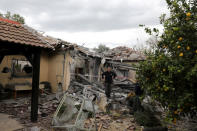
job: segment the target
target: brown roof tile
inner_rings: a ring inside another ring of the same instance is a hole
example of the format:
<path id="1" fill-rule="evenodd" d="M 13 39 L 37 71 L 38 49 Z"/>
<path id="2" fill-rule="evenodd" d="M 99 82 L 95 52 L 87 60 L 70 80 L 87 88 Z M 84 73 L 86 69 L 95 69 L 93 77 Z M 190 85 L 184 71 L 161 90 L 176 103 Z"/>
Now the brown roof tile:
<path id="1" fill-rule="evenodd" d="M 54 49 L 54 47 L 48 44 L 44 41 L 42 40 L 32 32 L 28 30 L 25 26 L 14 21 L 8 20 L 0 17 L 0 41 L 5 41 L 12 42 L 18 44 L 23 44 L 33 46 L 44 48 L 49 48 Z"/>

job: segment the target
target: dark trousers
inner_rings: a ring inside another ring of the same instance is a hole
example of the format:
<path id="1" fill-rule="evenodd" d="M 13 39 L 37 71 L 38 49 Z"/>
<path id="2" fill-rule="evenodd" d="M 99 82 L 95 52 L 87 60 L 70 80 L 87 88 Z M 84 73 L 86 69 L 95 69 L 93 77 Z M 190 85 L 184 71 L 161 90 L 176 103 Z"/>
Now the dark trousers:
<path id="1" fill-rule="evenodd" d="M 105 93 L 108 99 L 110 97 L 111 91 L 111 83 L 105 83 Z"/>

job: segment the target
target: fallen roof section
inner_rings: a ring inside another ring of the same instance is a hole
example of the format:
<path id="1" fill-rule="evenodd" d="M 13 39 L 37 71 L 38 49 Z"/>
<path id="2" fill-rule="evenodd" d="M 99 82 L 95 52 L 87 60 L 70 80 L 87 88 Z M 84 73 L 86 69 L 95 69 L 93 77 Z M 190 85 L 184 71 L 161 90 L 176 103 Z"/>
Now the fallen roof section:
<path id="1" fill-rule="evenodd" d="M 80 46 L 76 44 L 74 44 L 74 48 L 78 51 L 82 53 L 86 56 L 93 57 L 101 58 L 101 57 L 98 53 L 90 51 L 88 48 L 81 46 Z"/>
<path id="2" fill-rule="evenodd" d="M 105 62 L 113 65 L 113 67 L 116 67 L 130 70 L 137 70 L 137 68 L 133 67 L 130 65 L 123 63 L 111 61 L 107 61 Z"/>

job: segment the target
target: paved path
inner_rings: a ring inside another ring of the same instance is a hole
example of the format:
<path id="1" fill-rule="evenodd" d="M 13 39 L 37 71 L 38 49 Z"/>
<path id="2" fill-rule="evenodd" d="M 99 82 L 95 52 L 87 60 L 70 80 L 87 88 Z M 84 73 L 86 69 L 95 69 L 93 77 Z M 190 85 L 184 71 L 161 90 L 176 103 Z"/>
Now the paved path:
<path id="1" fill-rule="evenodd" d="M 23 128 L 23 126 L 17 121 L 15 119 L 9 118 L 9 115 L 0 113 L 0 130 L 3 131 L 12 131 Z"/>

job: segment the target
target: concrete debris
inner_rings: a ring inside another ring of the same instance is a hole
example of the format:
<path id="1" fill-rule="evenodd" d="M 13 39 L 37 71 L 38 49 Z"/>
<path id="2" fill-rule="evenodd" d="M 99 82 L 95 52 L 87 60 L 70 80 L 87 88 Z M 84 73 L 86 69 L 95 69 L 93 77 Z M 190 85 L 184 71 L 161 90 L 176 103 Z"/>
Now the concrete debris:
<path id="1" fill-rule="evenodd" d="M 55 111 L 58 105 L 58 101 L 55 97 L 55 94 L 50 94 L 52 95 L 47 95 L 44 97 L 40 97 L 39 100 L 39 111 L 38 122 L 36 123 L 32 123 L 30 120 L 30 110 L 31 112 L 30 103 L 30 97 L 24 98 L 18 98 L 15 100 L 11 99 L 7 100 L 4 100 L 0 102 L 0 113 L 5 113 L 10 115 L 10 117 L 15 119 L 21 123 L 24 127 L 21 129 L 16 131 L 31 131 L 31 128 L 33 129 L 32 130 L 36 130 L 36 129 L 35 125 L 36 126 L 42 131 L 48 130 L 51 129 L 51 125 L 52 115 Z M 35 127 L 35 129 L 33 128 L 31 127 L 34 127 Z"/>
<path id="2" fill-rule="evenodd" d="M 131 90 L 130 91 L 134 89 L 135 86 L 134 83 L 127 79 L 123 79 L 125 80 L 117 81 L 118 80 L 114 81 L 114 86 L 118 87 L 122 89 L 124 89 L 124 91 L 126 91 Z M 126 93 L 127 93 L 128 92 L 126 92 Z"/>
<path id="3" fill-rule="evenodd" d="M 75 96 L 71 94 L 68 93 L 64 94 L 64 95 L 54 115 L 52 123 L 53 127 L 54 128 L 56 129 L 61 128 L 69 130 L 75 130 L 79 129 L 82 130 L 86 130 L 86 126 L 85 128 L 84 126 L 84 122 L 88 117 L 95 118 L 95 113 L 98 112 L 98 106 L 95 106 L 94 103 L 96 99 L 97 95 L 101 92 L 94 90 L 88 86 L 84 86 L 82 96 Z M 96 130 L 97 130 L 97 126 L 93 126 L 96 124 L 94 122 L 90 123 L 92 124 L 87 130 L 92 130 L 93 128 Z"/>
<path id="4" fill-rule="evenodd" d="M 36 126 L 35 126 L 31 128 L 31 131 L 40 131 L 40 128 Z"/>
<path id="5" fill-rule="evenodd" d="M 133 131 L 137 128 L 138 128 L 136 124 L 136 123 L 130 121 L 132 120 L 129 120 L 133 117 L 129 115 L 125 116 L 121 114 L 118 116 L 111 114 L 100 113 L 96 114 L 96 123 L 99 128 L 97 128 L 103 131 L 125 131 L 125 130 L 129 131 Z M 89 127 L 91 122 L 94 120 L 90 118 L 85 121 L 85 127 Z"/>
<path id="6" fill-rule="evenodd" d="M 78 79 L 74 79 L 72 80 L 68 90 L 67 92 L 72 95 L 74 96 L 83 97 L 83 91 L 86 86 L 90 88 L 96 93 L 93 94 L 97 96 L 97 104 L 101 110 L 105 112 L 106 111 L 105 107 L 107 103 L 107 100 L 105 95 L 104 92 L 105 87 L 101 84 L 98 84 L 98 82 L 91 82 L 82 75 L 78 74 L 79 78 Z M 134 91 L 135 84 L 129 80 L 127 79 L 117 79 L 115 80 L 114 81 L 114 85 L 113 83 L 112 91 L 111 95 L 113 100 L 114 101 L 118 102 L 122 104 L 127 104 L 125 103 L 127 95 L 132 91 Z"/>
<path id="7" fill-rule="evenodd" d="M 112 60 L 125 61 L 130 61 L 141 60 L 145 60 L 145 58 L 144 54 L 131 48 L 123 46 L 119 46 L 119 47 L 114 48 L 104 53 L 104 56 L 107 57 L 112 58 Z"/>
<path id="8" fill-rule="evenodd" d="M 110 61 L 106 61 L 106 63 L 114 65 L 112 66 L 118 69 L 122 69 L 133 70 L 137 70 L 137 68 L 133 67 L 130 65 L 125 63 L 119 62 Z"/>
<path id="9" fill-rule="evenodd" d="M 133 116 L 129 115 L 129 110 L 126 105 L 125 101 L 128 94 L 131 90 L 134 90 L 134 84 L 127 79 L 117 80 L 114 82 L 111 99 L 107 100 L 104 92 L 104 88 L 101 83 L 97 82 L 90 82 L 87 78 L 82 75 L 77 75 L 79 79 L 73 79 L 68 89 L 64 95 L 59 102 L 60 96 L 57 100 L 57 94 L 42 94 L 39 99 L 39 115 L 37 123 L 31 123 L 29 114 L 31 109 L 30 106 L 30 98 L 19 98 L 15 100 L 7 100 L 0 102 L 1 107 L 0 112 L 6 113 L 11 115 L 21 123 L 24 125 L 24 128 L 17 131 L 42 131 L 49 130 L 53 127 L 54 130 L 60 130 L 64 129 L 71 130 L 99 130 L 106 131 L 115 130 L 113 131 L 125 130 L 132 131 L 139 127 L 137 125 L 133 120 Z M 58 92 L 61 93 L 61 91 Z M 51 115 L 54 114 L 54 116 Z"/>
<path id="10" fill-rule="evenodd" d="M 104 92 L 104 88 L 102 84 L 97 82 L 92 82 L 84 76 L 80 74 L 76 74 L 76 77 L 72 81 L 67 91 L 61 101 L 54 115 L 52 122 L 53 127 L 55 130 L 57 129 L 78 130 L 76 129 L 91 130 L 122 130 L 122 123 L 128 126 L 123 130 L 133 130 L 136 128 L 136 124 L 135 124 L 129 120 L 130 125 L 125 123 L 121 117 L 121 116 L 125 115 L 125 120 L 126 118 L 130 119 L 129 113 L 129 109 L 128 109 L 125 101 L 128 93 L 134 90 L 134 84 L 127 79 L 118 80 L 118 79 L 114 82 L 111 99 L 107 100 Z M 118 122 L 120 126 L 115 128 L 113 124 L 117 125 Z M 110 114 L 104 114 L 108 112 Z M 118 117 L 120 119 L 114 119 Z"/>
<path id="11" fill-rule="evenodd" d="M 101 112 L 106 112 L 107 103 L 107 99 L 105 95 L 106 94 L 100 93 L 98 99 L 96 100 L 96 104 Z"/>
<path id="12" fill-rule="evenodd" d="M 56 97 L 59 102 L 61 98 L 62 98 L 63 94 L 63 92 L 62 83 L 58 83 L 58 89 L 56 93 Z"/>

